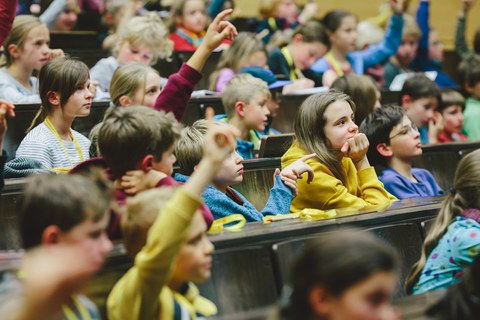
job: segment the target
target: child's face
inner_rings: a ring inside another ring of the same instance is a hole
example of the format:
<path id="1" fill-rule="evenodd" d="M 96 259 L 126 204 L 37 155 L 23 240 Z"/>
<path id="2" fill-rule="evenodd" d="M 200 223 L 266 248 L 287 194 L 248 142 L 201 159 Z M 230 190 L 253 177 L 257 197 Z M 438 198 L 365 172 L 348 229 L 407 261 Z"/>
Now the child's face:
<path id="1" fill-rule="evenodd" d="M 147 45 L 141 44 L 137 46 L 132 45 L 127 41 L 121 41 L 118 45 L 119 47 L 117 60 L 120 65 L 124 64 L 128 62 L 137 62 L 141 63 L 145 65 L 150 65 L 153 60 L 154 56 L 151 49 Z"/>
<path id="2" fill-rule="evenodd" d="M 265 127 L 268 120 L 268 115 L 270 115 L 269 109 L 267 107 L 267 96 L 262 93 L 256 95 L 252 98 L 248 104 L 245 104 L 243 112 L 243 121 L 246 126 L 249 130 L 253 130 L 264 131 Z"/>
<path id="3" fill-rule="evenodd" d="M 155 72 L 149 72 L 146 77 L 145 86 L 140 86 L 132 97 L 131 105 L 141 105 L 153 108 L 155 104 L 156 100 L 159 95 L 161 91 L 161 85 L 160 80 L 161 82 L 160 76 Z"/>
<path id="4" fill-rule="evenodd" d="M 444 131 L 448 133 L 461 133 L 462 128 L 464 119 L 462 107 L 459 105 L 453 105 L 444 109 L 442 112 Z"/>
<path id="5" fill-rule="evenodd" d="M 71 31 L 75 26 L 78 19 L 78 15 L 74 7 L 75 6 L 69 5 L 65 10 L 61 12 L 57 19 L 55 23 L 55 31 L 60 31 L 64 32 Z"/>
<path id="6" fill-rule="evenodd" d="M 369 320 L 388 320 L 399 319 L 398 312 L 390 305 L 390 300 L 395 288 L 396 280 L 396 274 L 392 272 L 379 271 L 361 282 L 348 289 L 338 297 L 331 297 L 327 298 L 328 310 L 324 316 L 329 319 Z"/>
<path id="7" fill-rule="evenodd" d="M 416 55 L 418 48 L 418 37 L 412 35 L 406 34 L 402 36 L 402 41 L 397 51 L 397 52 L 396 56 L 399 61 L 401 65 L 406 66 L 411 62 L 412 62 Z"/>
<path id="8" fill-rule="evenodd" d="M 325 55 L 327 48 L 323 43 L 319 42 L 305 42 L 301 41 L 299 42 L 294 42 L 290 47 L 291 52 L 293 61 L 295 66 L 301 70 L 304 70 L 309 68 L 319 59 Z"/>
<path id="9" fill-rule="evenodd" d="M 439 101 L 434 97 L 426 97 L 411 101 L 403 106 L 407 115 L 415 124 L 419 129 L 427 125 L 429 121 L 433 118 L 433 113 L 437 107 Z"/>
<path id="10" fill-rule="evenodd" d="M 355 50 L 356 46 L 357 32 L 357 24 L 355 16 L 347 16 L 342 19 L 340 26 L 330 35 L 330 39 L 333 47 L 334 46 L 339 50 L 346 53 Z"/>
<path id="11" fill-rule="evenodd" d="M 268 59 L 264 51 L 258 51 L 251 53 L 247 62 L 247 66 L 258 66 L 263 67 L 267 65 L 268 61 Z"/>
<path id="12" fill-rule="evenodd" d="M 186 241 L 182 246 L 170 279 L 170 283 L 177 287 L 188 281 L 197 282 L 203 282 L 209 279 L 211 275 L 212 254 L 214 250 L 214 246 L 207 237 L 207 226 L 203 217 L 199 211 L 197 211 L 192 220 Z"/>
<path id="13" fill-rule="evenodd" d="M 432 30 L 429 34 L 429 56 L 432 60 L 439 61 L 441 61 L 440 62 L 444 60 L 444 48 L 437 31 L 436 30 Z"/>
<path id="14" fill-rule="evenodd" d="M 49 45 L 50 39 L 49 32 L 46 26 L 40 25 L 30 30 L 27 35 L 22 48 L 20 48 L 19 52 L 18 57 L 14 57 L 15 61 L 23 65 L 26 69 L 35 70 L 39 70 L 45 63 L 49 61 L 49 56 L 50 50 Z"/>
<path id="15" fill-rule="evenodd" d="M 243 159 L 235 150 L 230 156 L 225 159 L 221 167 L 213 181 L 215 185 L 221 186 L 225 186 L 237 184 L 242 182 L 243 178 Z"/>
<path id="16" fill-rule="evenodd" d="M 205 7 L 205 2 L 202 0 L 190 0 L 186 1 L 180 23 L 184 28 L 196 33 L 199 33 L 205 30 L 207 19 Z"/>
<path id="17" fill-rule="evenodd" d="M 89 218 L 86 219 L 72 228 L 72 229 L 65 233 L 60 232 L 57 239 L 59 243 L 63 243 L 80 244 L 89 250 L 87 250 L 91 255 L 91 260 L 96 263 L 96 267 L 100 267 L 103 263 L 108 253 L 112 247 L 112 243 L 108 238 L 106 232 L 109 220 L 109 214 L 105 214 L 100 220 L 96 222 Z"/>
<path id="18" fill-rule="evenodd" d="M 89 115 L 93 98 L 93 94 L 89 89 L 90 81 L 87 81 L 71 95 L 61 110 L 62 110 L 63 116 L 71 118 L 80 117 L 85 117 Z"/>
<path id="19" fill-rule="evenodd" d="M 411 161 L 413 157 L 420 156 L 422 153 L 422 145 L 420 141 L 420 135 L 418 130 L 409 118 L 405 115 L 400 123 L 393 127 L 389 135 L 390 141 L 390 148 L 393 155 L 396 158 L 404 160 Z"/>
<path id="20" fill-rule="evenodd" d="M 335 150 L 340 150 L 347 140 L 358 134 L 358 127 L 354 121 L 354 113 L 347 101 L 338 101 L 331 103 L 326 109 L 324 115 L 325 119 L 324 132 L 326 137 L 330 143 L 331 147 Z"/>
<path id="21" fill-rule="evenodd" d="M 174 154 L 174 145 L 173 145 L 163 153 L 162 156 L 161 160 L 157 162 L 157 161 L 153 160 L 153 169 L 169 175 L 173 174 L 173 166 L 176 161 L 176 158 Z"/>
<path id="22" fill-rule="evenodd" d="M 276 9 L 276 17 L 279 18 L 283 18 L 287 20 L 289 22 L 295 21 L 297 19 L 298 13 L 298 8 L 294 0 L 281 0 Z"/>
<path id="23" fill-rule="evenodd" d="M 271 97 L 272 98 L 268 99 L 266 105 L 269 111 L 272 118 L 276 117 L 280 108 L 281 98 L 280 100 L 280 95 L 282 91 L 283 87 L 279 87 L 281 88 L 270 89 Z"/>

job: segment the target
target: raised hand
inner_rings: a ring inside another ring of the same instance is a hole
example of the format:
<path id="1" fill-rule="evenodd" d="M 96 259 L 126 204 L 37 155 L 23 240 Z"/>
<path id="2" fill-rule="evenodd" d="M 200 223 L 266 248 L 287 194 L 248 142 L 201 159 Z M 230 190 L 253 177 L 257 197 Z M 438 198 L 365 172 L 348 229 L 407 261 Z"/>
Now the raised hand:
<path id="1" fill-rule="evenodd" d="M 231 14 L 233 10 L 229 9 L 223 11 L 217 15 L 208 28 L 202 43 L 210 52 L 215 49 L 225 40 L 232 40 L 238 33 L 235 27 L 229 22 L 224 20 L 227 16 Z"/>

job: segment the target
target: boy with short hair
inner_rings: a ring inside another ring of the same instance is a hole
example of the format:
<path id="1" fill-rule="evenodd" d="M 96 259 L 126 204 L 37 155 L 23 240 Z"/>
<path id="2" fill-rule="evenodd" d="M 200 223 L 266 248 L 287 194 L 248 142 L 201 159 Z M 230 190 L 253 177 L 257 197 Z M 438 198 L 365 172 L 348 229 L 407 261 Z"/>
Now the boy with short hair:
<path id="1" fill-rule="evenodd" d="M 459 77 L 464 90 L 469 96 L 466 100 L 464 114 L 464 122 L 462 131 L 466 134 L 469 140 L 476 140 L 480 139 L 480 123 L 478 120 L 480 117 L 480 56 L 476 55 L 471 55 L 462 61 L 459 66 Z"/>
<path id="2" fill-rule="evenodd" d="M 443 129 L 437 136 L 437 141 L 441 143 L 467 140 L 467 137 L 463 134 L 461 132 L 463 126 L 464 118 L 463 112 L 465 108 L 465 98 L 458 92 L 454 90 L 446 90 L 441 92 L 441 102 L 438 107 L 436 112 L 438 112 L 442 115 Z"/>
<path id="3" fill-rule="evenodd" d="M 423 74 L 417 74 L 406 80 L 400 93 L 400 104 L 404 109 L 406 114 L 417 127 L 420 131 L 420 139 L 423 144 L 436 143 L 437 136 L 441 128 L 441 116 L 434 113 L 440 101 L 440 90 L 435 83 Z"/>
<path id="4" fill-rule="evenodd" d="M 240 135 L 237 141 L 237 152 L 245 159 L 250 159 L 255 157 L 256 150 L 258 152 L 261 136 L 256 132 L 265 130 L 270 112 L 267 106 L 267 101 L 272 97 L 266 82 L 260 79 L 254 77 L 249 74 L 245 73 L 237 75 L 228 82 L 221 93 L 222 102 L 226 112 L 226 117 L 218 117 L 215 119 L 230 123 L 240 131 Z"/>
<path id="5" fill-rule="evenodd" d="M 360 132 L 365 133 L 370 143 L 370 147 L 367 154 L 368 158 L 374 166 L 382 166 L 387 168 L 379 175 L 379 179 L 384 185 L 386 190 L 399 199 L 404 199 L 416 197 L 435 196 L 444 195 L 443 190 L 439 187 L 431 173 L 424 169 L 412 168 L 412 163 L 414 158 L 422 154 L 422 145 L 420 141 L 420 135 L 414 122 L 412 122 L 401 107 L 396 105 L 391 105 L 376 109 L 361 123 Z"/>
<path id="6" fill-rule="evenodd" d="M 82 255 L 80 264 L 88 262 L 89 267 L 84 265 L 80 270 L 77 265 L 70 267 L 74 271 L 69 275 L 78 279 L 67 279 L 63 278 L 69 274 L 63 271 L 61 267 L 57 270 L 62 273 L 57 275 L 50 274 L 52 283 L 60 281 L 59 286 L 66 290 L 67 296 L 59 296 L 59 292 L 49 292 L 49 285 L 45 283 L 46 294 L 52 294 L 53 301 L 45 301 L 45 303 L 54 305 L 63 303 L 62 309 L 57 316 L 61 319 L 71 319 L 72 315 L 79 319 L 100 319 L 100 315 L 95 305 L 85 296 L 69 291 L 68 287 L 77 283 L 81 283 L 101 267 L 112 245 L 106 234 L 111 196 L 111 191 L 108 183 L 100 172 L 86 176 L 77 174 L 73 175 L 57 175 L 43 174 L 30 177 L 24 189 L 19 205 L 19 228 L 27 256 L 34 252 L 36 247 L 47 248 L 55 256 L 55 251 L 68 249 L 71 244 L 71 249 Z M 18 311 L 9 300 L 19 296 L 19 305 L 31 303 L 28 290 L 31 283 L 42 281 L 38 279 L 28 279 L 43 272 L 28 273 L 32 266 L 16 275 L 5 277 L 0 285 L 0 314 L 5 315 L 6 310 L 10 310 L 9 316 Z M 51 311 L 47 305 L 40 308 L 44 311 Z M 9 299 L 5 299 L 5 291 Z M 53 268 L 58 267 L 53 264 Z"/>
<path id="7" fill-rule="evenodd" d="M 175 191 L 172 197 L 167 194 L 161 199 L 156 198 L 165 190 L 149 190 L 146 194 L 139 193 L 130 204 L 123 225 L 126 236 L 126 246 L 135 257 L 134 266 L 116 283 L 107 300 L 107 308 L 108 318 L 112 320 L 123 319 L 159 319 L 166 320 L 187 317 L 191 319 L 200 319 L 214 315 L 216 311 L 215 305 L 199 295 L 198 290 L 190 281 L 204 281 L 210 277 L 212 245 L 206 236 L 207 227 L 198 210 L 202 204 L 201 195 L 204 189 L 214 177 L 224 161 L 234 149 L 235 141 L 235 129 L 228 127 L 221 127 L 210 131 L 205 144 L 204 156 L 198 165 L 198 169 L 187 183 Z M 157 214 L 162 203 L 166 204 L 154 220 L 153 215 Z M 151 203 L 157 201 L 157 208 Z M 137 236 L 142 235 L 144 241 Z"/>
<path id="8" fill-rule="evenodd" d="M 290 204 L 297 191 L 296 186 L 296 180 L 301 177 L 303 173 L 308 172 L 308 184 L 313 178 L 313 170 L 304 162 L 316 155 L 314 154 L 303 157 L 282 170 L 276 169 L 274 176 L 275 183 L 270 192 L 270 196 L 264 208 L 260 213 L 241 193 L 230 187 L 230 185 L 241 183 L 243 179 L 243 159 L 237 152 L 233 152 L 225 161 L 210 185 L 206 189 L 203 194 L 203 199 L 216 219 L 238 213 L 243 215 L 248 222 L 255 221 L 261 221 L 265 215 L 285 214 L 290 212 Z M 209 123 L 205 120 L 198 120 L 190 127 L 184 129 L 175 149 L 180 167 L 180 173 L 176 173 L 174 177 L 177 181 L 184 182 L 188 180 L 190 175 L 198 170 L 198 164 L 203 155 L 202 148 L 207 142 L 205 138 Z M 225 125 L 217 122 L 216 125 L 220 126 Z"/>

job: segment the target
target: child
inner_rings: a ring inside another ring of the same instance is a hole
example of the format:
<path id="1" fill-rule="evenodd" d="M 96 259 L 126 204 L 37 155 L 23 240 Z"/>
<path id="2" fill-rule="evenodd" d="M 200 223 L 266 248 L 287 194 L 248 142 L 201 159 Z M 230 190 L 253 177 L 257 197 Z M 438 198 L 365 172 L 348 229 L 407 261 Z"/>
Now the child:
<path id="1" fill-rule="evenodd" d="M 205 35 L 205 29 L 207 25 L 207 18 L 205 4 L 205 0 L 178 0 L 172 3 L 171 11 L 172 19 L 171 34 L 167 37 L 174 43 L 173 47 L 174 51 L 195 51 L 201 44 Z"/>
<path id="2" fill-rule="evenodd" d="M 1 151 L 0 158 L 0 194 L 3 189 L 4 185 L 3 171 L 5 162 L 6 162 L 7 156 L 6 152 L 3 149 L 3 140 L 5 136 L 7 128 L 7 117 L 15 117 L 14 110 L 14 105 L 6 101 L 0 100 L 0 153 Z"/>
<path id="3" fill-rule="evenodd" d="M 267 117 L 267 121 L 265 125 L 265 129 L 262 131 L 256 131 L 260 136 L 269 135 L 279 134 L 280 132 L 270 127 L 273 121 L 273 120 L 277 115 L 280 107 L 281 99 L 280 97 L 285 86 L 290 84 L 293 82 L 282 80 L 278 80 L 272 72 L 268 69 L 262 67 L 253 66 L 249 67 L 245 67 L 240 70 L 240 73 L 247 73 L 251 75 L 256 78 L 260 79 L 267 83 L 268 87 L 270 91 L 270 98 L 266 102 L 266 106 L 270 114 Z"/>
<path id="4" fill-rule="evenodd" d="M 110 191 L 109 186 L 103 178 L 98 174 L 92 177 L 80 175 L 44 175 L 32 176 L 24 189 L 19 205 L 19 224 L 20 232 L 27 254 L 37 246 L 50 249 L 51 252 L 57 248 L 67 245 L 78 245 L 84 255 L 81 259 L 90 265 L 90 275 L 101 267 L 112 246 L 105 233 L 108 222 L 108 211 L 110 204 Z M 60 318 L 72 319 L 72 315 L 84 319 L 99 319 L 100 315 L 94 304 L 86 297 L 76 293 L 63 298 L 64 303 Z M 3 286 L 13 291 L 21 290 L 21 299 L 28 298 L 29 292 L 23 291 L 29 289 L 28 284 L 36 279 L 29 279 L 30 276 L 36 276 L 35 272 L 31 274 L 21 272 L 16 275 L 8 278 L 9 285 L 4 282 Z M 1 303 L 9 302 L 1 299 Z M 72 266 L 73 270 L 78 266 Z"/>
<path id="5" fill-rule="evenodd" d="M 83 62 L 68 58 L 56 58 L 42 67 L 39 74 L 39 92 L 42 102 L 41 107 L 31 125 L 28 133 L 22 141 L 16 152 L 16 157 L 26 157 L 39 161 L 46 168 L 58 172 L 66 172 L 80 162 L 89 158 L 90 141 L 78 132 L 70 128 L 76 117 L 85 117 L 89 115 L 92 101 L 94 94 L 91 90 L 88 68 Z"/>
<path id="6" fill-rule="evenodd" d="M 352 99 L 356 106 L 355 115 L 355 124 L 360 125 L 365 118 L 376 108 L 381 108 L 380 97 L 381 94 L 374 81 L 369 76 L 352 74 L 348 74 L 338 78 L 332 83 L 331 89 L 347 94 Z"/>
<path id="7" fill-rule="evenodd" d="M 90 72 L 91 79 L 98 81 L 98 88 L 95 100 L 110 99 L 109 91 L 110 83 L 114 72 L 119 66 L 128 62 L 135 61 L 147 65 L 152 65 L 156 62 L 158 58 L 168 58 L 171 54 L 172 43 L 167 39 L 167 30 L 159 17 L 156 14 L 152 13 L 145 16 L 131 18 L 123 27 L 120 31 L 117 40 L 112 56 L 102 59 L 96 63 Z"/>
<path id="8" fill-rule="evenodd" d="M 222 103 L 227 114 L 215 119 L 230 123 L 240 131 L 240 135 L 237 141 L 237 151 L 242 158 L 247 159 L 255 158 L 255 152 L 258 151 L 261 138 L 257 131 L 264 131 L 270 113 L 267 107 L 267 101 L 272 98 L 266 82 L 254 77 L 249 74 L 239 74 L 230 80 L 225 87 L 222 93 Z"/>
<path id="9" fill-rule="evenodd" d="M 327 55 L 313 65 L 311 69 L 316 72 L 323 74 L 323 85 L 329 87 L 337 77 L 350 73 L 364 74 L 366 69 L 383 62 L 391 56 L 396 53 L 400 44 L 403 25 L 403 21 L 402 16 L 403 12 L 402 1 L 398 1 L 390 0 L 390 5 L 393 11 L 389 27 L 382 42 L 376 45 L 371 46 L 365 50 L 359 51 L 354 51 L 355 49 L 357 35 L 356 28 L 356 17 L 351 13 L 347 11 L 339 9 L 331 11 L 325 15 L 322 21 L 328 31 L 328 35 L 331 43 L 331 47 Z"/>
<path id="10" fill-rule="evenodd" d="M 441 143 L 459 141 L 464 141 L 468 138 L 461 133 L 464 120 L 463 113 L 465 106 L 465 99 L 461 94 L 453 90 L 448 90 L 446 91 L 442 91 L 441 96 L 441 102 L 436 111 L 440 113 L 442 117 L 443 129 L 437 136 L 437 142 Z"/>
<path id="11" fill-rule="evenodd" d="M 459 281 L 464 268 L 472 263 L 478 255 L 480 248 L 480 201 L 479 187 L 480 177 L 480 150 L 476 150 L 463 157 L 457 167 L 454 180 L 454 186 L 445 199 L 435 221 L 426 238 L 423 247 L 422 254 L 418 262 L 413 267 L 406 284 L 407 293 L 419 294 L 427 291 L 445 288 Z"/>
<path id="12" fill-rule="evenodd" d="M 4 42 L 4 56 L 1 64 L 5 67 L 0 70 L 0 99 L 5 99 L 14 103 L 39 103 L 40 99 L 37 86 L 37 79 L 31 75 L 32 73 L 54 57 L 63 56 L 63 51 L 59 49 L 53 51 L 49 47 L 50 38 L 48 29 L 38 18 L 26 15 L 24 16 L 17 16 L 14 21 L 12 30 Z"/>
<path id="13" fill-rule="evenodd" d="M 243 179 L 243 159 L 235 150 L 227 159 L 217 173 L 212 182 L 203 193 L 203 199 L 212 212 L 215 219 L 221 218 L 232 214 L 239 213 L 243 215 L 247 221 L 260 221 L 266 215 L 288 214 L 292 197 L 296 195 L 296 180 L 301 177 L 304 172 L 308 172 L 307 184 L 312 178 L 312 171 L 305 161 L 315 155 L 307 155 L 281 171 L 277 169 L 274 174 L 274 185 L 270 192 L 270 196 L 264 208 L 260 213 L 243 195 L 229 186 L 240 183 Z M 198 170 L 198 164 L 202 156 L 202 146 L 207 143 L 205 138 L 209 123 L 205 120 L 198 120 L 190 127 L 185 128 L 175 148 L 176 153 L 180 167 L 180 173 L 175 174 L 175 180 L 182 182 L 186 182 L 191 174 Z M 226 124 L 217 123 L 218 127 Z"/>
<path id="14" fill-rule="evenodd" d="M 265 44 L 268 44 L 274 33 L 288 29 L 295 29 L 301 24 L 305 23 L 317 14 L 318 6 L 312 2 L 308 2 L 305 7 L 299 15 L 298 7 L 294 0 L 261 0 L 259 6 L 259 12 L 262 19 L 256 29 L 256 33 L 263 35 L 262 39 Z"/>
<path id="15" fill-rule="evenodd" d="M 394 79 L 398 74 L 412 72 L 410 65 L 417 53 L 421 32 L 416 22 L 412 16 L 404 14 L 404 23 L 401 43 L 395 55 L 391 57 L 385 65 L 385 87 L 389 88 Z"/>
<path id="16" fill-rule="evenodd" d="M 464 134 L 466 134 L 469 140 L 475 140 L 480 139 L 480 124 L 477 120 L 480 115 L 480 57 L 476 55 L 471 55 L 462 61 L 459 66 L 459 76 L 464 90 L 469 97 L 466 99 L 464 115 L 464 122 L 462 130 Z"/>
<path id="17" fill-rule="evenodd" d="M 324 319 L 332 320 L 337 319 L 374 319 L 395 320 L 399 319 L 399 313 L 391 306 L 390 301 L 395 289 L 399 265 L 398 258 L 391 248 L 368 233 L 345 230 L 347 232 L 336 232 L 309 243 L 294 262 L 292 268 L 292 292 L 287 305 L 269 320 Z"/>
<path id="18" fill-rule="evenodd" d="M 437 85 L 423 74 L 417 74 L 405 81 L 400 94 L 400 103 L 404 109 L 406 114 L 420 131 L 420 140 L 422 144 L 436 143 L 437 136 L 441 129 L 442 124 L 440 115 L 435 111 L 440 101 L 440 91 Z"/>
<path id="19" fill-rule="evenodd" d="M 108 319 L 161 319 L 165 320 L 182 318 L 197 319 L 213 316 L 216 312 L 215 305 L 198 294 L 198 289 L 189 281 L 206 281 L 210 276 L 212 246 L 206 235 L 207 227 L 198 210 L 201 204 L 201 196 L 203 191 L 214 177 L 224 161 L 234 149 L 235 135 L 231 129 L 224 127 L 210 131 L 208 136 L 203 159 L 198 164 L 198 170 L 184 186 L 177 189 L 173 197 L 165 196 L 160 201 L 157 190 L 153 190 L 144 196 L 140 193 L 130 207 L 123 225 L 126 231 L 126 247 L 130 249 L 130 254 L 135 256 L 134 265 L 116 284 L 109 295 L 107 302 Z M 159 214 L 153 222 L 152 215 Z M 164 203 L 163 209 L 157 209 Z M 146 215 L 151 216 L 145 221 Z"/>
<path id="20" fill-rule="evenodd" d="M 209 80 L 210 84 L 209 86 L 211 91 L 222 92 L 223 89 L 228 81 L 236 75 L 243 67 L 250 66 L 259 66 L 264 67 L 267 63 L 267 53 L 262 41 L 256 38 L 255 34 L 248 32 L 240 32 L 239 34 L 232 43 L 230 47 L 223 51 L 221 55 L 215 71 L 210 76 Z"/>
<path id="21" fill-rule="evenodd" d="M 374 110 L 365 120 L 360 127 L 360 132 L 365 133 L 370 143 L 370 147 L 367 154 L 373 165 L 386 167 L 379 176 L 379 180 L 384 184 L 386 190 L 399 199 L 404 199 L 417 197 L 438 196 L 444 195 L 443 190 L 439 187 L 431 173 L 424 169 L 412 168 L 412 164 L 415 157 L 421 156 L 422 152 L 422 146 L 420 140 L 420 135 L 416 126 L 408 117 L 401 106 L 391 105 Z"/>
<path id="22" fill-rule="evenodd" d="M 480 48 L 480 32 L 479 28 L 475 33 L 474 40 L 474 50 L 471 50 L 468 45 L 465 36 L 467 21 L 467 16 L 474 3 L 474 0 L 460 0 L 461 9 L 460 10 L 457 19 L 455 34 L 455 50 L 460 58 L 464 59 L 474 53 L 478 53 Z"/>
<path id="23" fill-rule="evenodd" d="M 308 97 L 301 105 L 295 117 L 293 125 L 295 134 L 295 141 L 282 158 L 282 167 L 288 166 L 299 158 L 311 153 L 316 153 L 316 157 L 305 162 L 312 167 L 315 177 L 309 186 L 302 180 L 298 181 L 298 195 L 292 202 L 290 210 L 295 213 L 307 208 L 323 209 L 348 208 L 354 207 L 360 209 L 388 205 L 396 198 L 389 194 L 377 177 L 374 169 L 370 165 L 366 155 L 369 144 L 368 140 L 364 134 L 358 132 L 358 127 L 354 121 L 355 104 L 348 96 L 342 93 L 332 91 L 327 93 L 317 94 Z"/>
<path id="24" fill-rule="evenodd" d="M 296 89 L 302 89 L 314 87 L 315 82 L 306 78 L 302 72 L 309 68 L 319 59 L 323 56 L 328 49 L 329 45 L 328 37 L 325 28 L 318 22 L 314 21 L 310 21 L 296 29 L 290 42 L 286 47 L 273 49 L 269 54 L 268 65 L 274 74 L 286 76 L 285 78 L 294 82 L 283 89 L 285 93 L 290 92 Z"/>

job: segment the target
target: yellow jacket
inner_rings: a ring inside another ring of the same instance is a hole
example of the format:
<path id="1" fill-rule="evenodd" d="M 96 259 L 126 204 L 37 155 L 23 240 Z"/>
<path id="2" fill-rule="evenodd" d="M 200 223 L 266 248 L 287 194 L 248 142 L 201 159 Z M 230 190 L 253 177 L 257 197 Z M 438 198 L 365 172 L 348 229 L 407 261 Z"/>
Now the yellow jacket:
<path id="1" fill-rule="evenodd" d="M 373 167 L 366 168 L 357 172 L 351 158 L 343 157 L 342 164 L 345 169 L 346 175 L 348 182 L 348 187 L 345 187 L 340 180 L 336 178 L 330 170 L 316 158 L 309 159 L 306 163 L 310 165 L 313 169 L 315 174 L 314 179 L 310 184 L 306 183 L 307 178 L 297 180 L 298 194 L 293 200 L 290 209 L 291 212 L 297 212 L 307 208 L 323 209 L 348 208 L 367 208 L 369 207 L 388 204 L 397 199 L 386 191 L 383 185 L 378 179 Z M 308 153 L 295 141 L 281 159 L 282 169 Z"/>
<path id="2" fill-rule="evenodd" d="M 156 319 L 169 320 L 174 318 L 174 304 L 179 305 L 184 312 L 188 312 L 192 319 L 196 319 L 196 312 L 209 317 L 217 312 L 215 305 L 210 301 L 200 296 L 197 289 L 193 284 L 189 284 L 188 291 L 183 295 L 170 289 L 167 285 L 171 270 L 187 236 L 191 220 L 193 216 L 202 204 L 201 200 L 192 197 L 180 187 L 169 201 L 150 229 L 148 234 L 147 243 L 135 257 L 134 266 L 116 283 L 107 300 L 107 308 L 108 318 L 112 320 L 129 319 L 129 320 Z"/>

